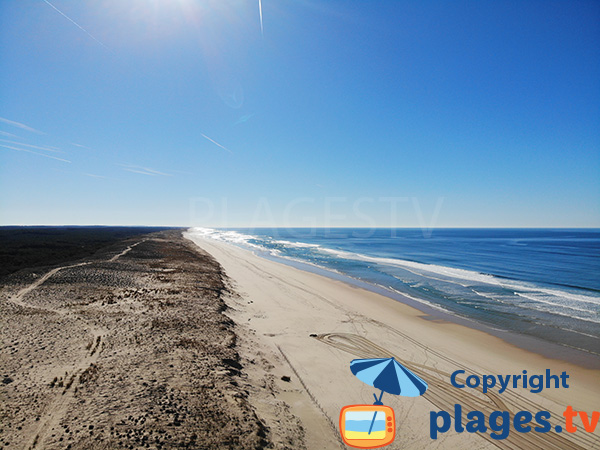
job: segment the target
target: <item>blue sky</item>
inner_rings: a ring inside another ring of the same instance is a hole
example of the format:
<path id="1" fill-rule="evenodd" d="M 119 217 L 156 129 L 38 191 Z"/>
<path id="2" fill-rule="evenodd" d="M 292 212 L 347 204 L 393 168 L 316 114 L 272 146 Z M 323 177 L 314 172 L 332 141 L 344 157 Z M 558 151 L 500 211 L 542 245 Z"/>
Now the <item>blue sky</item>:
<path id="1" fill-rule="evenodd" d="M 600 3 L 593 1 L 354 1 L 262 0 L 262 31 L 258 1 L 224 0 L 18 0 L 0 2 L 0 223 L 5 224 L 124 224 L 217 226 L 600 227 Z"/>

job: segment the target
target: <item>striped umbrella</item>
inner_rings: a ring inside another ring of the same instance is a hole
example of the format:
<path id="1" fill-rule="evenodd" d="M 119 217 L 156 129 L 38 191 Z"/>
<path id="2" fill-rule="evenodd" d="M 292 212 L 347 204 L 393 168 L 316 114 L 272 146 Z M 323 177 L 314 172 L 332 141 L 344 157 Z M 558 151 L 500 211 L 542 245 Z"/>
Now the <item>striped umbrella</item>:
<path id="1" fill-rule="evenodd" d="M 353 374 L 363 382 L 376 388 L 382 390 L 378 399 L 375 393 L 375 405 L 382 405 L 381 399 L 385 391 L 390 394 L 411 397 L 416 397 L 424 394 L 428 387 L 427 383 L 408 369 L 399 363 L 393 358 L 357 359 L 351 361 L 350 368 Z M 375 413 L 369 431 L 370 435 L 377 412 Z"/>

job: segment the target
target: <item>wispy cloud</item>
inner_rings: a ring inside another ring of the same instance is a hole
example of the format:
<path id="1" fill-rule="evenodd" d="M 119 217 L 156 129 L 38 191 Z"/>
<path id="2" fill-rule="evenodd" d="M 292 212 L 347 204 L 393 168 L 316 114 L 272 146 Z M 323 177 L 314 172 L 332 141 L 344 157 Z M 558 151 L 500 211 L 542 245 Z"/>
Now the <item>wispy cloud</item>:
<path id="1" fill-rule="evenodd" d="M 60 10 L 47 0 L 43 0 L 43 1 L 68 20 L 95 41 L 107 50 L 111 51 L 108 47 L 95 37 L 86 30 L 76 22 Z"/>
<path id="2" fill-rule="evenodd" d="M 134 173 L 142 174 L 151 176 L 155 176 L 156 174 L 154 173 L 142 170 L 133 169 L 129 168 L 124 168 L 125 171 L 128 171 Z"/>
<path id="3" fill-rule="evenodd" d="M 83 175 L 94 178 L 103 179 L 104 179 L 107 177 L 98 175 L 87 173 L 83 173 Z"/>
<path id="4" fill-rule="evenodd" d="M 84 145 L 72 142 L 71 141 L 71 145 L 81 148 L 88 149 L 88 150 L 92 150 L 91 148 Z"/>
<path id="5" fill-rule="evenodd" d="M 0 135 L 10 137 L 17 138 L 18 136 L 11 133 L 9 133 L 4 131 L 0 131 Z"/>
<path id="6" fill-rule="evenodd" d="M 258 5 L 259 3 L 259 14 L 261 31 L 261 35 L 264 39 L 263 19 L 262 4 L 262 0 L 259 0 Z"/>
<path id="7" fill-rule="evenodd" d="M 37 152 L 28 149 L 13 147 L 15 146 L 10 146 L 2 144 L 0 144 L 0 147 L 17 151 L 25 152 L 52 159 L 57 160 L 62 162 L 71 163 L 71 161 L 61 158 L 56 157 L 49 155 Z"/>
<path id="8" fill-rule="evenodd" d="M 204 138 L 208 140 L 214 144 L 230 153 L 232 153 L 231 150 L 230 150 L 224 146 L 220 144 L 204 134 L 201 133 L 201 134 Z"/>
<path id="9" fill-rule="evenodd" d="M 121 167 L 125 170 L 134 173 L 142 174 L 150 176 L 172 176 L 172 174 L 161 172 L 151 168 L 133 165 L 123 164 L 116 164 Z"/>
<path id="10" fill-rule="evenodd" d="M 247 122 L 247 121 L 255 115 L 254 113 L 246 115 L 245 115 L 239 118 L 233 125 L 236 125 Z"/>
<path id="11" fill-rule="evenodd" d="M 45 134 L 45 133 L 28 126 L 22 123 L 14 121 L 4 118 L 0 117 L 0 122 L 5 123 L 12 126 L 20 128 L 24 130 L 38 134 Z"/>
<path id="12" fill-rule="evenodd" d="M 50 152 L 59 153 L 66 153 L 55 147 L 45 146 L 47 147 L 33 145 L 20 142 L 3 139 L 0 139 L 1 142 L 10 143 L 8 144 L 13 144 L 30 148 L 33 148 Z"/>

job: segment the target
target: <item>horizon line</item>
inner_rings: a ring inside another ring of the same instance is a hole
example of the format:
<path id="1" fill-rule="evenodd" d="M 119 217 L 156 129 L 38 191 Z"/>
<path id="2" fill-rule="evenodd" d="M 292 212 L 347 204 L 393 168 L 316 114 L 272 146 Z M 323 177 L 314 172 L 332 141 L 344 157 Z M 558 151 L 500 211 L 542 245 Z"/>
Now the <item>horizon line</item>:
<path id="1" fill-rule="evenodd" d="M 305 226 L 206 226 L 173 225 L 141 224 L 100 224 L 96 223 L 76 224 L 0 224 L 0 228 L 9 227 L 135 227 L 185 229 L 197 228 L 214 229 L 359 229 L 363 230 L 374 229 L 406 229 L 417 230 L 470 229 L 535 229 L 574 230 L 578 229 L 593 230 L 600 230 L 600 225 L 596 226 L 446 226 L 432 227 L 410 226 L 399 226 L 395 227 L 385 226 L 376 226 L 372 227 L 358 226 L 315 226 L 311 227 Z"/>

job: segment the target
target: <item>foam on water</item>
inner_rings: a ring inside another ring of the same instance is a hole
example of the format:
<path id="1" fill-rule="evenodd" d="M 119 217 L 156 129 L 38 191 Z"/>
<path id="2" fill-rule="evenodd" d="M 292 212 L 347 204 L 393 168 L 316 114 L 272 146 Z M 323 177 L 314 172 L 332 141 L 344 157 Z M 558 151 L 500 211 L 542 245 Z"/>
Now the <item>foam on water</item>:
<path id="1" fill-rule="evenodd" d="M 363 237 L 363 248 L 369 253 L 380 253 L 380 255 L 350 250 L 352 245 L 345 239 L 329 240 L 313 236 L 288 236 L 283 229 L 284 239 L 277 233 L 259 233 L 203 228 L 194 228 L 189 231 L 198 236 L 242 246 L 257 252 L 303 263 L 334 271 L 381 287 L 443 312 L 458 315 L 471 320 L 482 320 L 495 328 L 516 326 L 522 321 L 525 329 L 527 323 L 545 325 L 595 339 L 600 338 L 600 293 L 593 288 L 585 290 L 566 286 L 552 286 L 540 281 L 515 279 L 474 270 L 400 258 L 393 255 L 397 241 L 383 239 L 373 240 L 373 244 Z M 524 251 L 528 249 L 528 244 L 519 239 L 511 239 L 497 246 Z M 470 255 L 459 255 L 468 264 Z"/>
<path id="2" fill-rule="evenodd" d="M 536 286 L 530 283 L 500 278 L 487 274 L 466 270 L 391 258 L 376 257 L 320 247 L 318 251 L 331 254 L 341 258 L 359 260 L 400 267 L 408 270 L 412 273 L 430 279 L 449 283 L 458 284 L 464 287 L 469 287 L 479 284 L 493 285 L 506 289 L 513 290 L 515 295 L 525 297 L 531 300 L 575 311 L 579 311 L 597 314 L 600 303 L 600 297 L 572 293 L 555 289 L 549 289 Z M 600 324 L 600 320 L 589 317 L 578 317 L 584 320 L 589 320 Z M 583 308 L 581 304 L 588 304 L 591 308 Z M 447 278 L 440 278 L 432 275 L 440 275 Z"/>
<path id="3" fill-rule="evenodd" d="M 247 235 L 234 231 L 227 231 L 208 228 L 196 227 L 190 229 L 190 233 L 191 233 L 199 237 L 208 238 L 224 242 L 235 244 L 240 244 L 251 248 L 262 249 L 262 247 L 249 241 L 255 239 L 253 236 Z"/>

